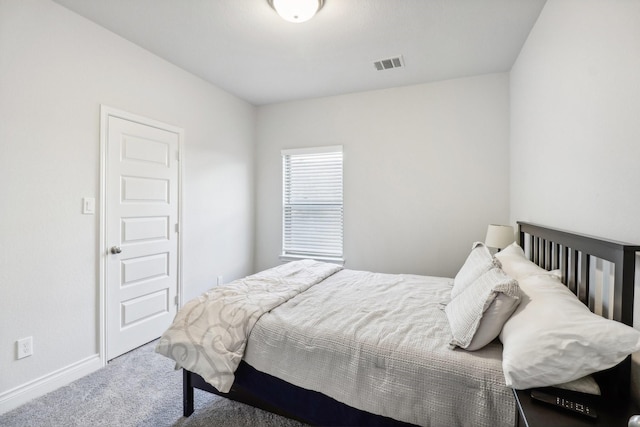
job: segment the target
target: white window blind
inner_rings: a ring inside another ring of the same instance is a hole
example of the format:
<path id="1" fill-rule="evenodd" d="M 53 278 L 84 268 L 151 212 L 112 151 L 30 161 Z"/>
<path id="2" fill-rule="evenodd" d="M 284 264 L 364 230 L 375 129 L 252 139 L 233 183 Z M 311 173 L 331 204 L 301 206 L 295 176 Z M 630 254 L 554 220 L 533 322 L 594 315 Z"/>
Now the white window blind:
<path id="1" fill-rule="evenodd" d="M 291 150 L 283 150 L 283 257 L 304 257 L 322 259 L 341 260 L 343 256 L 343 155 L 341 146 Z"/>

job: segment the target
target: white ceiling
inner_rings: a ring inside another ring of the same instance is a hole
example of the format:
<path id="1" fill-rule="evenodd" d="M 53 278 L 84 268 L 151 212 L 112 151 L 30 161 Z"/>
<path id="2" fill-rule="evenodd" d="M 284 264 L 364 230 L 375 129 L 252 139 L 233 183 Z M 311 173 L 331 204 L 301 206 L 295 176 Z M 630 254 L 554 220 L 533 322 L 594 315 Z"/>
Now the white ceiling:
<path id="1" fill-rule="evenodd" d="M 256 105 L 394 87 L 489 73 L 509 71 L 539 14 L 546 0 L 325 0 L 325 5 L 310 22 L 296 24 L 283 21 L 264 0 L 53 0 L 180 67 Z M 403 55 L 405 67 L 377 72 L 373 61 Z"/>

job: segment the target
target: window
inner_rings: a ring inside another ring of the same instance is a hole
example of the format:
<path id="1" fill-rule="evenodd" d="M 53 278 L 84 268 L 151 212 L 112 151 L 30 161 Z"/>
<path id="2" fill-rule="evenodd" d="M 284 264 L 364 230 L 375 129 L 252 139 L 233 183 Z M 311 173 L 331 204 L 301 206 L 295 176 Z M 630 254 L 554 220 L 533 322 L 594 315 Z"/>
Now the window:
<path id="1" fill-rule="evenodd" d="M 332 261 L 342 261 L 343 255 L 343 159 L 342 146 L 287 150 L 282 150 L 283 166 L 283 239 L 282 258 L 311 258 Z"/>

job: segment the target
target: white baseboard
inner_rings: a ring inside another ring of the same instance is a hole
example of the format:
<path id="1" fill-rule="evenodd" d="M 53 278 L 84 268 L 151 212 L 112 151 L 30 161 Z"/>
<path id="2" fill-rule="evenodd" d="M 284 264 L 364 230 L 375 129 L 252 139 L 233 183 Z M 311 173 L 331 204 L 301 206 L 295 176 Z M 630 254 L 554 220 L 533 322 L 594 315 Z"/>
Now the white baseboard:
<path id="1" fill-rule="evenodd" d="M 100 356 L 95 354 L 65 367 L 7 391 L 0 394 L 0 414 L 2 414 L 16 408 L 29 401 L 70 383 L 101 368 L 102 364 Z"/>

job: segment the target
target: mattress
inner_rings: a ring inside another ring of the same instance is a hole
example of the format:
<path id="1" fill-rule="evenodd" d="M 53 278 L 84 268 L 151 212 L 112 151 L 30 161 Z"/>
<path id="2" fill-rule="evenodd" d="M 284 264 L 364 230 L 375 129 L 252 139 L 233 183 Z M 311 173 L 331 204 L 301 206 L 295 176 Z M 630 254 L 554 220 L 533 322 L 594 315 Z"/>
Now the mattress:
<path id="1" fill-rule="evenodd" d="M 395 275 L 349 270 L 341 270 L 261 316 L 250 333 L 243 359 L 255 368 L 300 387 L 317 391 L 355 408 L 409 423 L 426 426 L 463 425 L 486 426 L 512 426 L 515 419 L 515 405 L 512 393 L 505 385 L 501 364 L 502 347 L 498 341 L 474 352 L 450 348 L 451 334 L 443 308 L 450 298 L 453 279 L 400 274 Z"/>

